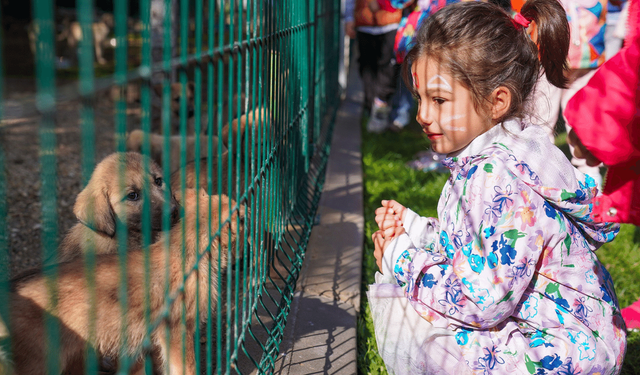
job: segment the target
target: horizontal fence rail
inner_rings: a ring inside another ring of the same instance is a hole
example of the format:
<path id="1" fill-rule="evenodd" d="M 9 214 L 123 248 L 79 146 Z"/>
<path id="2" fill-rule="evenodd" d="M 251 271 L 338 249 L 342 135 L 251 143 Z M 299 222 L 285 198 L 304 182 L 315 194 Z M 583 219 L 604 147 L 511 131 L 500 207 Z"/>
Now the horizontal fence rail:
<path id="1" fill-rule="evenodd" d="M 0 374 L 230 374 L 272 373 L 322 190 L 334 119 L 340 99 L 340 0 L 315 1 L 297 0 L 98 0 L 94 1 L 34 0 L 20 4 L 13 2 L 2 7 L 0 37 L 0 361 Z"/>

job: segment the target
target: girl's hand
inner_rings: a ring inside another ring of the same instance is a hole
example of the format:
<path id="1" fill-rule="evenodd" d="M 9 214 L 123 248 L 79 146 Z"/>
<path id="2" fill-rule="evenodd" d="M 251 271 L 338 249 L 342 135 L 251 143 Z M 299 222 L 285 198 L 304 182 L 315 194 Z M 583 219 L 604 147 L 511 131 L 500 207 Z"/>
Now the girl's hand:
<path id="1" fill-rule="evenodd" d="M 389 244 L 397 237 L 405 232 L 403 227 L 399 226 L 394 228 L 390 235 L 385 235 L 385 231 L 379 230 L 373 233 L 372 238 L 374 245 L 374 256 L 376 260 L 376 263 L 381 273 L 382 271 L 382 261 L 384 253 Z"/>
<path id="2" fill-rule="evenodd" d="M 403 219 L 406 212 L 406 208 L 399 203 L 393 200 L 382 200 L 382 206 L 375 210 L 375 220 L 379 227 L 381 231 L 386 231 L 393 228 L 398 227 L 403 225 Z M 390 234 L 392 233 L 388 232 Z"/>
<path id="3" fill-rule="evenodd" d="M 567 141 L 570 145 L 574 147 L 574 157 L 581 159 L 585 159 L 588 166 L 597 166 L 601 164 L 601 161 L 596 158 L 583 144 L 575 132 L 571 129 L 567 136 Z"/>

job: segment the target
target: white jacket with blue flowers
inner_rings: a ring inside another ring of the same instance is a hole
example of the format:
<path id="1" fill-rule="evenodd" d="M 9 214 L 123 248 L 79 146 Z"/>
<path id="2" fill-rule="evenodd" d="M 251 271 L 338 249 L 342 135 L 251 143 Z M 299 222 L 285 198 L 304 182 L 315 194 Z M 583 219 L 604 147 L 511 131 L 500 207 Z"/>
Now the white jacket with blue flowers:
<path id="1" fill-rule="evenodd" d="M 510 121 L 493 128 L 477 138 L 458 155 L 444 160 L 451 173 L 438 205 L 438 219 L 420 217 L 409 210 L 403 223 L 407 232 L 391 243 L 383 256 L 383 273 L 387 279 L 392 274 L 416 311 L 434 326 L 454 331 L 456 335 L 439 340 L 437 350 L 452 353 L 474 373 L 513 374 L 609 374 L 619 372 L 626 348 L 625 330 L 610 275 L 598 260 L 595 251 L 601 244 L 612 240 L 620 228 L 614 224 L 595 224 L 589 218 L 596 189 L 593 180 L 573 168 L 562 152 L 549 142 L 545 132 L 534 126 L 526 127 L 518 121 Z M 425 343 L 422 348 L 428 353 L 435 343 Z"/>

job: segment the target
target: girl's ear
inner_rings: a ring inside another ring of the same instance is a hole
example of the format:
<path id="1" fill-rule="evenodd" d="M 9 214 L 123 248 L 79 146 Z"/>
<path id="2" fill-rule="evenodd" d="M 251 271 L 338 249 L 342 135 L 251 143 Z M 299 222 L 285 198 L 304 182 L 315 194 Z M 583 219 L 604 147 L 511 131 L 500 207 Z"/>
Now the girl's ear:
<path id="1" fill-rule="evenodd" d="M 507 113 L 510 107 L 512 98 L 511 92 L 508 88 L 504 86 L 500 86 L 494 90 L 491 96 L 491 100 L 492 104 L 491 111 L 492 119 L 495 120 L 499 119 Z"/>

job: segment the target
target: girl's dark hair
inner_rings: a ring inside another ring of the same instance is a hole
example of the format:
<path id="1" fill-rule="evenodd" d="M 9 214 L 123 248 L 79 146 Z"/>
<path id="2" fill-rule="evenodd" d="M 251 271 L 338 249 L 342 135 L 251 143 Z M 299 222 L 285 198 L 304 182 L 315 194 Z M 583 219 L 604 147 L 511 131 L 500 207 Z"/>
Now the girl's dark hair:
<path id="1" fill-rule="evenodd" d="M 563 72 L 567 69 L 567 57 L 569 46 L 569 26 L 565 12 L 558 0 L 526 0 L 520 14 L 532 22 L 534 43 L 523 26 L 513 21 L 509 13 L 494 4 L 474 1 L 456 3 L 445 7 L 426 20 L 416 33 L 414 46 L 407 55 L 403 67 L 403 77 L 408 86 L 412 88 L 410 69 L 411 64 L 424 57 L 437 62 L 442 68 L 471 92 L 476 110 L 487 108 L 485 101 L 497 87 L 503 86 L 509 89 L 512 96 L 510 109 L 498 121 L 502 121 L 515 117 L 524 117 L 526 102 L 532 92 L 543 69 L 550 83 L 563 89 L 568 84 Z"/>

